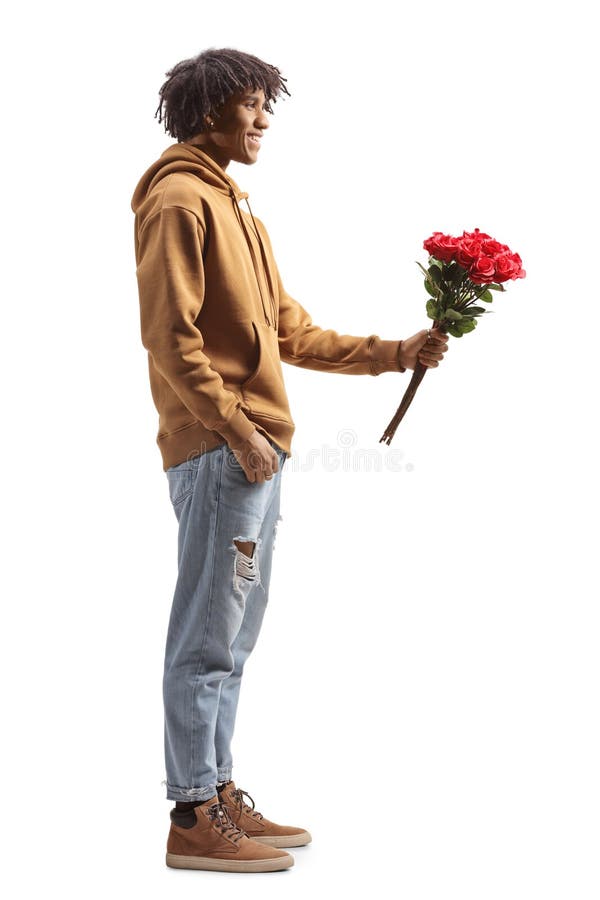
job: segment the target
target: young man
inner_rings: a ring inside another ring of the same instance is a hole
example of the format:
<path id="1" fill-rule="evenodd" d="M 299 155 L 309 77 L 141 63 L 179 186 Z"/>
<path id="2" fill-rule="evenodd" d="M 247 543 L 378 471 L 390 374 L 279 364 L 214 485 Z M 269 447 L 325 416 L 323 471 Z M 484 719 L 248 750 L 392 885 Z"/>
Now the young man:
<path id="1" fill-rule="evenodd" d="M 238 201 L 249 198 L 226 172 L 231 160 L 251 166 L 257 161 L 274 101 L 288 91 L 279 69 L 249 54 L 230 49 L 210 50 L 174 66 L 160 90 L 159 123 L 164 113 L 165 129 L 175 140 L 141 177 L 132 199 L 142 344 L 147 349 L 151 392 L 160 419 L 157 440 L 178 524 L 178 573 L 166 642 L 163 691 L 165 722 L 166 796 L 175 802 L 167 844 L 167 864 L 174 867 L 237 871 L 272 871 L 293 865 L 293 856 L 282 849 L 306 844 L 312 839 L 306 829 L 276 824 L 255 810 L 252 798 L 233 783 L 231 745 L 243 667 L 257 640 L 268 599 L 273 546 L 279 514 L 281 477 L 295 428 L 284 385 L 281 362 L 324 372 L 376 375 L 413 369 L 417 361 L 436 368 L 447 348 L 445 336 L 426 329 L 403 341 L 344 335 L 315 326 L 307 311 L 285 292 L 263 221 L 242 209 Z"/>

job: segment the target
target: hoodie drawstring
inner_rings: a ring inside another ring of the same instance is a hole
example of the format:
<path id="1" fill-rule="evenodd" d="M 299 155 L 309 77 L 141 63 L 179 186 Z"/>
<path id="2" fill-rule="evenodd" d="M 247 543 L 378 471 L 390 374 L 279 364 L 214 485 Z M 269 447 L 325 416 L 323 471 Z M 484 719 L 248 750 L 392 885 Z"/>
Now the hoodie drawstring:
<path id="1" fill-rule="evenodd" d="M 245 198 L 253 223 L 255 233 L 260 247 L 264 270 L 269 285 L 271 305 L 275 326 L 273 327 L 277 328 L 277 309 L 274 297 L 274 288 L 268 263 L 263 243 L 249 203 L 247 195 Z"/>
<path id="2" fill-rule="evenodd" d="M 234 192 L 232 189 L 231 194 L 237 217 L 243 231 L 252 259 L 264 314 L 267 325 L 277 328 L 273 287 L 263 244 L 247 198 L 247 194 L 242 193 L 241 199 L 245 199 L 248 206 L 253 223 L 255 232 L 261 252 L 263 268 L 270 291 L 270 299 L 271 313 L 273 317 L 272 322 L 266 307 L 258 270 L 259 266 L 251 239 L 249 235 Z"/>

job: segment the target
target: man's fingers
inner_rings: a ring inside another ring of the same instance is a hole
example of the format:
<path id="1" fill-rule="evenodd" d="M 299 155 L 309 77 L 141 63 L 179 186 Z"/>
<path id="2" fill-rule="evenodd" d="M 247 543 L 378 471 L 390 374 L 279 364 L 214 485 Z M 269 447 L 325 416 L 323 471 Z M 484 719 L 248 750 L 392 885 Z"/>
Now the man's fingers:
<path id="1" fill-rule="evenodd" d="M 437 349 L 442 349 L 447 348 L 447 334 L 446 334 L 435 329 L 430 329 L 421 331 L 422 342 L 421 349 L 427 347 L 429 348 L 434 347 Z"/>
<path id="2" fill-rule="evenodd" d="M 430 332 L 428 339 L 429 342 L 443 343 L 447 343 L 448 337 L 446 333 L 432 329 Z"/>
<path id="3" fill-rule="evenodd" d="M 439 359 L 439 355 L 445 353 L 448 348 L 448 344 L 445 342 L 433 342 L 433 340 L 428 342 L 422 347 L 420 352 L 431 355 L 436 355 Z"/>
<path id="4" fill-rule="evenodd" d="M 247 476 L 249 481 L 257 483 L 263 483 L 267 480 L 271 480 L 274 474 L 279 471 L 279 462 L 277 454 L 266 460 L 257 456 L 254 452 L 248 456 L 248 466 L 251 473 Z"/>
<path id="5" fill-rule="evenodd" d="M 444 353 L 443 349 L 431 348 L 426 347 L 420 351 L 419 355 L 425 358 L 431 359 L 435 359 L 442 360 Z"/>
<path id="6" fill-rule="evenodd" d="M 443 359 L 444 354 L 448 348 L 447 339 L 447 335 L 432 328 L 428 337 L 418 354 L 419 362 L 428 368 L 434 368 L 439 366 L 439 362 Z"/>

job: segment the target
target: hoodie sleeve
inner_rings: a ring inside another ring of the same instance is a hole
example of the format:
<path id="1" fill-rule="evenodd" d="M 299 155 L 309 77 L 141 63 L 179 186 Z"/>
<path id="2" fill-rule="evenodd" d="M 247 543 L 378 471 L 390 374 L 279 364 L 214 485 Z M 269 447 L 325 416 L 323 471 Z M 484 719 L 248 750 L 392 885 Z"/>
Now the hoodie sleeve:
<path id="1" fill-rule="evenodd" d="M 277 270 L 279 305 L 278 337 L 281 359 L 289 364 L 318 371 L 360 375 L 364 374 L 377 375 L 387 371 L 402 372 L 407 370 L 399 364 L 400 340 L 384 340 L 374 334 L 364 337 L 341 334 L 331 329 L 323 329 L 313 324 L 311 316 L 302 305 L 288 294 L 283 286 L 280 275 Z"/>
<path id="2" fill-rule="evenodd" d="M 223 380 L 203 351 L 204 338 L 194 323 L 203 305 L 205 282 L 202 251 L 205 229 L 196 215 L 185 208 L 174 206 L 164 206 L 143 223 L 136 239 L 136 272 L 139 294 L 142 344 L 151 355 L 155 366 L 189 410 L 207 429 L 218 431 L 232 448 L 240 446 L 257 429 L 241 409 L 241 400 L 225 388 Z"/>

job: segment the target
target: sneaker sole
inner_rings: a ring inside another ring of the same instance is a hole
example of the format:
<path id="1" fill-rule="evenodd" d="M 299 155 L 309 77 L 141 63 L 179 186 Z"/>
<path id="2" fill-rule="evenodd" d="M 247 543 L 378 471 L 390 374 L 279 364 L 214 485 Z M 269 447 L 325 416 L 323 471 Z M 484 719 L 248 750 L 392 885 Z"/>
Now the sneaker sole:
<path id="1" fill-rule="evenodd" d="M 310 833 L 305 831 L 296 835 L 266 836 L 259 836 L 249 835 L 252 840 L 277 848 L 282 848 L 303 846 L 311 842 L 312 838 Z"/>
<path id="2" fill-rule="evenodd" d="M 285 857 L 281 857 L 269 859 L 243 860 L 234 860 L 195 856 L 186 856 L 166 853 L 166 866 L 182 869 L 191 869 L 230 872 L 243 872 L 247 873 L 276 871 L 285 869 L 294 865 L 294 857 L 289 854 Z"/>

